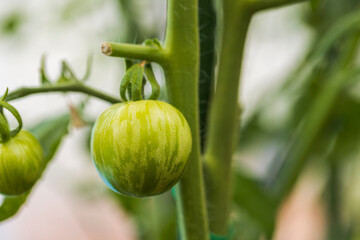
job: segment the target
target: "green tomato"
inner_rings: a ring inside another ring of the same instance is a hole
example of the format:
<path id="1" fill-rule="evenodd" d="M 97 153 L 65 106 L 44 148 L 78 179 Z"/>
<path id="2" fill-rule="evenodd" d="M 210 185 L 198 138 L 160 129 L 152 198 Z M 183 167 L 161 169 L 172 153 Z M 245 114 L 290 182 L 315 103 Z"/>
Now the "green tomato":
<path id="1" fill-rule="evenodd" d="M 23 194 L 31 188 L 40 177 L 45 164 L 42 148 L 37 139 L 29 132 L 23 130 L 8 141 L 4 143 L 0 143 L 0 193 L 6 195 L 10 196 Z"/>
<path id="2" fill-rule="evenodd" d="M 110 188 L 119 193 L 135 197 L 143 197 L 157 195 L 169 190 L 179 180 L 187 165 L 190 152 L 191 152 L 192 142 L 191 132 L 188 124 L 181 112 L 169 104 L 159 101 L 147 100 L 115 104 L 103 112 L 98 118 L 93 128 L 91 142 L 91 152 L 93 161 L 100 175 Z"/>

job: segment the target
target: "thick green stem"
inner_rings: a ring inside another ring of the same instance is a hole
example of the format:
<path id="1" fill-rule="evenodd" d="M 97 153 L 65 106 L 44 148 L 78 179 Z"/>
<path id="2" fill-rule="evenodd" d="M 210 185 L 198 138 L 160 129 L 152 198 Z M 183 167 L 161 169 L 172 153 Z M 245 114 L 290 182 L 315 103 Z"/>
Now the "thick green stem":
<path id="1" fill-rule="evenodd" d="M 189 164 L 183 177 L 176 188 L 176 197 L 180 228 L 180 232 L 182 239 L 197 240 L 207 240 L 209 239 L 204 187 L 203 180 L 202 166 L 200 154 L 198 103 L 198 83 L 199 61 L 198 11 L 197 0 L 168 0 L 168 15 L 165 48 L 169 55 L 169 61 L 163 65 L 167 86 L 169 101 L 183 113 L 187 120 L 191 129 L 193 140 L 192 150 L 189 161 Z"/>
<path id="2" fill-rule="evenodd" d="M 59 92 L 79 92 L 87 94 L 98 98 L 111 103 L 116 103 L 121 102 L 121 100 L 98 91 L 82 84 L 76 83 L 70 83 L 72 84 L 57 85 L 53 86 L 35 87 L 27 87 L 21 88 L 13 92 L 9 93 L 5 99 L 7 101 L 9 101 L 28 96 L 29 95 L 40 93 Z"/>
<path id="3" fill-rule="evenodd" d="M 246 36 L 250 21 L 252 15 L 241 5 L 237 5 L 231 0 L 224 0 L 223 5 L 224 17 L 222 27 L 222 35 L 219 59 L 219 66 L 216 91 L 212 101 L 209 122 L 207 143 L 205 154 L 208 207 L 211 232 L 219 235 L 228 233 L 228 220 L 231 201 L 231 183 L 232 177 L 231 164 L 234 142 L 236 135 L 236 131 L 238 124 L 239 108 L 238 103 L 240 75 L 244 48 Z"/>

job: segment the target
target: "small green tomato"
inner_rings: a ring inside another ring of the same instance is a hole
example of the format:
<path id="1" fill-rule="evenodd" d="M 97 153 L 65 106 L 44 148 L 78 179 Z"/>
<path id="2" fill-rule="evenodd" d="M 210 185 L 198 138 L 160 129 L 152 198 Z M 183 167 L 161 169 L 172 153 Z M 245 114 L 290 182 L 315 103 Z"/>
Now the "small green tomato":
<path id="1" fill-rule="evenodd" d="M 91 152 L 93 161 L 100 175 L 110 188 L 119 193 L 135 197 L 143 197 L 157 195 L 169 190 L 181 177 L 187 165 L 190 152 L 191 152 L 192 142 L 191 132 L 188 124 L 181 112 L 169 104 L 160 101 L 148 100 L 139 101 L 115 104 L 103 112 L 98 118 L 93 128 L 91 142 Z"/>
<path id="2" fill-rule="evenodd" d="M 41 145 L 35 137 L 29 132 L 22 130 L 8 141 L 4 143 L 0 143 L 0 193 L 6 195 L 10 196 L 23 194 L 31 188 L 40 177 L 45 164 Z"/>

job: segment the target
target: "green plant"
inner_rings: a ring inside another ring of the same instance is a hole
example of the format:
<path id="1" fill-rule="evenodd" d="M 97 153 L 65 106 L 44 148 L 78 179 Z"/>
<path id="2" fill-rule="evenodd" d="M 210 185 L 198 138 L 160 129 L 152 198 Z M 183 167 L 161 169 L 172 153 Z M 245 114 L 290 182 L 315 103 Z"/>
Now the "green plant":
<path id="1" fill-rule="evenodd" d="M 233 211 L 240 215 L 243 232 L 234 234 L 245 239 L 272 238 L 275 229 L 277 212 L 308 165 L 313 166 L 308 160 L 315 157 L 323 160 L 318 162 L 326 172 L 326 181 L 337 188 L 328 188 L 328 197 L 324 200 L 329 206 L 329 227 L 329 238 L 349 239 L 354 224 L 339 220 L 340 204 L 339 195 L 341 184 L 339 159 L 356 158 L 354 142 L 359 143 L 360 135 L 358 110 L 360 106 L 358 95 L 353 93 L 360 74 L 356 54 L 359 44 L 360 6 L 357 0 L 345 0 L 341 6 L 337 0 L 311 0 L 307 5 L 308 23 L 316 33 L 304 59 L 281 87 L 268 95 L 271 100 L 260 103 L 246 122 L 242 122 L 242 105 L 239 101 L 240 76 L 247 34 L 253 17 L 261 11 L 305 1 L 295 0 L 217 0 L 215 7 L 210 0 L 168 0 L 166 33 L 162 44 L 156 39 L 147 40 L 142 44 L 127 44 L 107 42 L 102 45 L 102 53 L 108 56 L 125 58 L 126 72 L 120 84 L 120 95 L 122 100 L 87 86 L 85 81 L 89 75 L 89 70 L 83 79 L 77 78 L 68 65 L 63 61 L 62 74 L 56 82 L 49 81 L 42 62 L 40 87 L 22 88 L 5 95 L 2 100 L 10 101 L 33 94 L 49 92 L 80 92 L 115 104 L 102 114 L 95 125 L 92 143 L 93 159 L 103 177 L 117 191 L 134 196 L 144 196 L 158 194 L 170 188 L 180 177 L 182 170 L 172 179 L 163 184 L 157 190 L 150 179 L 149 186 L 133 187 L 123 181 L 141 182 L 137 178 L 145 173 L 131 169 L 123 164 L 117 165 L 112 159 L 113 153 L 124 149 L 134 149 L 127 140 L 112 135 L 116 130 L 132 131 L 144 128 L 115 126 L 103 126 L 115 120 L 119 123 L 129 118 L 120 116 L 123 110 L 136 105 L 134 112 L 138 115 L 139 105 L 155 101 L 144 100 L 144 83 L 148 81 L 153 89 L 150 99 L 157 99 L 161 91 L 150 66 L 157 64 L 161 67 L 166 83 L 166 99 L 173 107 L 160 103 L 170 109 L 177 108 L 182 114 L 173 114 L 178 117 L 183 115 L 189 126 L 192 137 L 182 136 L 186 149 L 181 157 L 181 168 L 188 164 L 179 182 L 173 189 L 176 206 L 176 214 L 180 238 L 192 240 L 219 239 L 230 239 L 238 225 L 230 216 Z M 132 200 L 117 196 L 125 208 L 140 218 L 147 219 L 150 215 L 161 218 L 150 222 L 151 239 L 164 239 L 175 238 L 174 223 L 167 228 L 158 222 L 173 222 L 174 214 L 167 215 L 160 204 L 170 202 L 167 194 L 151 199 Z M 265 176 L 255 177 L 245 171 L 234 169 L 234 152 L 255 146 L 260 142 L 280 142 L 274 162 Z M 70 116 L 64 115 L 34 129 L 45 153 L 46 163 L 50 160 L 62 138 L 67 132 Z M 289 120 L 276 129 L 261 122 L 264 113 L 278 98 L 285 98 L 288 105 Z M 15 198 L 6 198 L 0 209 L 0 219 L 4 220 L 14 215 L 26 199 L 29 193 Z M 142 141 L 156 139 L 160 132 L 154 130 L 154 136 L 145 133 L 139 148 L 147 148 Z M 161 122 L 162 113 L 158 113 L 151 107 L 151 121 Z M 141 30 L 134 19 L 128 16 L 131 29 Z M 144 210 L 143 203 L 155 206 L 154 211 Z M 119 0 L 120 5 L 131 8 L 131 3 Z M 159 177 L 155 170 L 150 170 L 150 178 Z M 118 174 L 133 170 L 131 176 Z M 53 129 L 58 129 L 57 135 L 49 134 Z M 3 129 L 2 139 L 9 139 Z M 144 226 L 144 220 L 138 220 L 139 226 Z M 142 111 L 140 121 L 144 122 L 144 116 Z M 139 161 L 143 158 L 134 158 L 132 162 Z M 168 140 L 166 148 L 173 142 Z M 191 146 L 189 158 L 187 148 Z M 136 35 L 131 31 L 130 38 Z M 126 103 L 129 98 L 135 101 Z"/>

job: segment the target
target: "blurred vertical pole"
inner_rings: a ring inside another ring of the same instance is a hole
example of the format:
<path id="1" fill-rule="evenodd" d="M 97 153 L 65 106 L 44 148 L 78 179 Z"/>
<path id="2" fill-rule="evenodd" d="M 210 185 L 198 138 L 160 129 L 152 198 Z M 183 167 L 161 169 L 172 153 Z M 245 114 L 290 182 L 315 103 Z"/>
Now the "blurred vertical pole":
<path id="1" fill-rule="evenodd" d="M 199 100 L 200 122 L 200 129 L 201 151 L 203 152 L 205 144 L 206 133 L 207 125 L 208 109 L 211 97 L 214 91 L 214 74 L 216 57 L 215 46 L 215 36 L 216 18 L 213 0 L 199 0 L 199 10 L 198 8 L 199 16 L 200 44 L 200 61 L 199 84 Z"/>
<path id="2" fill-rule="evenodd" d="M 228 221 L 232 200 L 232 159 L 237 131 L 236 130 L 239 123 L 239 105 L 238 101 L 240 82 L 240 76 L 246 37 L 252 14 L 241 1 L 226 0 L 222 1 L 218 0 L 219 4 L 223 7 L 218 13 L 224 15 L 221 24 L 219 43 L 219 55 L 218 72 L 216 78 L 216 91 L 211 101 L 211 110 L 209 114 L 209 120 L 206 147 L 204 157 L 205 164 L 206 188 L 210 229 L 213 234 L 220 235 L 226 235 L 228 231 Z"/>

